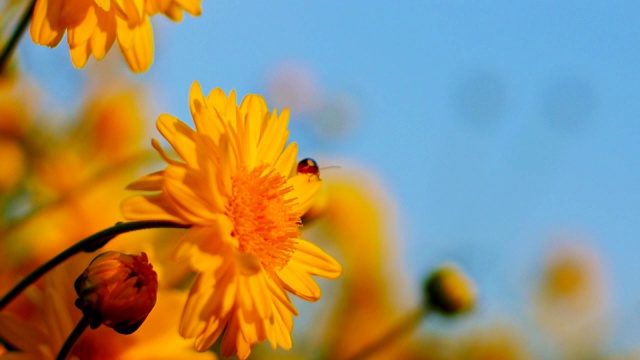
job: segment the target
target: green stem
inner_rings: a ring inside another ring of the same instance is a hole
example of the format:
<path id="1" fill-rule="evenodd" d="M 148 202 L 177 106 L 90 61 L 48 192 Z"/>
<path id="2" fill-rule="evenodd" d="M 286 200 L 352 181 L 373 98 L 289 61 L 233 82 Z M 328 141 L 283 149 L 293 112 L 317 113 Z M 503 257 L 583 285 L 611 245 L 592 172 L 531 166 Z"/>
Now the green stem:
<path id="1" fill-rule="evenodd" d="M 408 314 L 395 325 L 378 338 L 378 339 L 361 349 L 353 355 L 346 358 L 349 360 L 359 360 L 366 359 L 376 352 L 387 346 L 399 338 L 411 332 L 421 323 L 423 319 L 428 313 L 423 307 Z"/>
<path id="2" fill-rule="evenodd" d="M 118 223 L 114 226 L 101 231 L 90 236 L 76 243 L 33 271 L 24 278 L 0 300 L 0 311 L 5 307 L 26 288 L 52 269 L 72 256 L 83 251 L 90 252 L 97 250 L 106 244 L 115 237 L 124 233 L 138 230 L 154 228 L 187 228 L 191 225 L 180 224 L 167 221 L 157 221 L 142 221 L 122 223 Z"/>
<path id="3" fill-rule="evenodd" d="M 64 343 L 55 360 L 66 360 L 71 353 L 74 346 L 80 337 L 90 324 L 90 320 L 83 316 L 78 323 Z"/>
<path id="4" fill-rule="evenodd" d="M 12 54 L 15 48 L 26 29 L 33 14 L 35 6 L 36 0 L 32 0 L 32 1 L 28 6 L 19 22 L 17 27 L 0 55 L 0 75 L 3 74 L 8 64 Z"/>

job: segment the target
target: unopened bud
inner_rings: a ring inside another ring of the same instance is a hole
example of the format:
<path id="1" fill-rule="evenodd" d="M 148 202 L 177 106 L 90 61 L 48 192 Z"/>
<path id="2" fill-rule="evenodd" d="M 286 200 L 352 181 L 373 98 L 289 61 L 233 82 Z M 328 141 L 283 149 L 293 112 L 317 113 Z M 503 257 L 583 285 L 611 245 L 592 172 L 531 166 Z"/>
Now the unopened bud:
<path id="1" fill-rule="evenodd" d="M 109 251 L 99 255 L 94 259 L 74 283 L 75 289 L 79 297 L 74 304 L 82 311 L 84 316 L 90 320 L 90 325 L 93 330 L 103 324 L 122 334 L 131 334 L 139 328 L 155 305 L 158 285 L 157 276 L 144 252 L 139 255 L 129 255 L 113 251 Z"/>
<path id="2" fill-rule="evenodd" d="M 425 304 L 429 309 L 435 310 L 446 315 L 453 315 L 462 313 L 468 311 L 475 305 L 476 297 L 476 293 L 475 288 L 471 280 L 456 266 L 448 264 L 441 267 L 434 271 L 427 280 L 424 287 L 425 297 L 426 295 Z"/>

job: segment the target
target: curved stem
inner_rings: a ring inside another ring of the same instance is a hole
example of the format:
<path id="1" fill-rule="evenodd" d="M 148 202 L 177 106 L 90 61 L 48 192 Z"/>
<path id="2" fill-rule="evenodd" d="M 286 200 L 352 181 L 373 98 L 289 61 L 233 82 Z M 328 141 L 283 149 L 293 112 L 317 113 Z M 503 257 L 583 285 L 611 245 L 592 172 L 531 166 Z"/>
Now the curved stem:
<path id="1" fill-rule="evenodd" d="M 72 351 L 74 346 L 80 337 L 90 324 L 90 320 L 83 316 L 78 323 L 66 340 L 59 352 L 55 360 L 66 360 Z"/>
<path id="2" fill-rule="evenodd" d="M 32 0 L 26 9 L 15 30 L 8 41 L 5 47 L 0 55 L 0 75 L 3 74 L 9 62 L 9 60 L 14 50 L 25 30 L 33 14 L 35 6 L 36 0 Z"/>
<path id="3" fill-rule="evenodd" d="M 142 221 L 122 223 L 118 223 L 112 227 L 106 229 L 92 235 L 78 242 L 65 250 L 36 269 L 24 278 L 0 300 L 0 310 L 7 306 L 11 301 L 25 289 L 49 271 L 72 256 L 83 251 L 90 252 L 94 251 L 100 248 L 117 236 L 124 233 L 138 230 L 154 228 L 187 228 L 191 226 L 167 221 L 153 221 Z"/>
<path id="4" fill-rule="evenodd" d="M 392 327 L 376 340 L 358 351 L 357 353 L 346 358 L 350 360 L 360 360 L 368 358 L 369 356 L 395 341 L 402 336 L 407 334 L 414 330 L 428 313 L 426 309 L 420 308 L 408 314 L 395 325 Z"/>

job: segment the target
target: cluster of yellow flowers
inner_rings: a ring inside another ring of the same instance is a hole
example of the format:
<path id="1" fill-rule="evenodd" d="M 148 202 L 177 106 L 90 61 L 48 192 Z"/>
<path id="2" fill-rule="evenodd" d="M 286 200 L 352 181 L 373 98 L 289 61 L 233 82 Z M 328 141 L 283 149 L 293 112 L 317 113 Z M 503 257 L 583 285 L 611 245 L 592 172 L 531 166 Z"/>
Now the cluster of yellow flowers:
<path id="1" fill-rule="evenodd" d="M 79 68 L 84 67 L 88 59 L 92 54 L 98 61 L 105 56 L 116 40 L 120 49 L 132 71 L 139 73 L 148 70 L 153 60 L 154 49 L 153 34 L 150 17 L 159 13 L 163 14 L 174 21 L 181 21 L 184 11 L 194 16 L 201 15 L 201 0 L 84 0 L 80 1 L 58 0 L 35 0 L 30 30 L 31 37 L 35 43 L 52 47 L 57 46 L 66 32 L 72 63 Z"/>

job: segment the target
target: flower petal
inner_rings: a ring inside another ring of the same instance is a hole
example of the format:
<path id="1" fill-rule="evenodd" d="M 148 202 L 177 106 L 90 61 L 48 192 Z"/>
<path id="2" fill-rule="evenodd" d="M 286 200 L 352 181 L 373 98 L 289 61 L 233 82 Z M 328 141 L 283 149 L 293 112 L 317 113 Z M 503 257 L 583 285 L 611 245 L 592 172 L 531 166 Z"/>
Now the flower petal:
<path id="1" fill-rule="evenodd" d="M 182 218 L 179 214 L 167 200 L 166 196 L 162 194 L 156 195 L 142 195 L 134 196 L 126 200 L 122 203 L 121 208 L 124 217 L 130 220 L 160 220 L 171 221 L 183 224 L 188 224 L 188 221 Z"/>
<path id="2" fill-rule="evenodd" d="M 293 264 L 296 268 L 301 269 L 309 274 L 319 276 L 330 279 L 334 279 L 340 276 L 342 272 L 342 267 L 336 260 L 314 244 L 308 241 L 301 239 L 297 240 L 296 250 L 289 262 L 289 264 Z"/>
<path id="3" fill-rule="evenodd" d="M 287 130 L 288 118 L 288 111 L 285 110 L 280 116 L 277 116 L 275 109 L 269 119 L 264 121 L 263 131 L 260 137 L 257 152 L 263 162 L 273 164 L 282 153 L 288 137 L 289 131 Z"/>
<path id="4" fill-rule="evenodd" d="M 292 210 L 297 214 L 302 215 L 307 212 L 314 202 L 318 193 L 321 189 L 322 183 L 316 175 L 308 174 L 297 174 L 287 180 L 287 184 L 293 187 L 294 191 L 289 194 L 289 196 L 293 197 L 297 200 Z"/>
<path id="5" fill-rule="evenodd" d="M 291 142 L 280 155 L 274 165 L 274 167 L 280 174 L 286 178 L 294 174 L 291 173 L 295 170 L 295 163 L 298 151 L 297 143 Z"/>
<path id="6" fill-rule="evenodd" d="M 123 42 L 119 41 L 119 46 L 129 66 L 133 72 L 139 73 L 148 70 L 153 60 L 154 46 L 152 27 L 148 16 L 145 16 L 143 20 L 139 25 L 135 25 L 125 30 L 121 30 L 121 27 L 118 28 L 118 36 L 119 40 L 121 31 L 125 33 L 128 31 L 132 33 L 130 35 L 124 35 L 124 37 L 131 36 L 131 44 L 127 48 Z"/>
<path id="7" fill-rule="evenodd" d="M 95 58 L 99 60 L 103 58 L 112 46 L 116 38 L 116 16 L 111 11 L 109 14 L 98 16 L 98 22 L 90 41 L 91 43 L 91 49 Z M 105 2 L 110 3 L 110 0 Z"/>
<path id="8" fill-rule="evenodd" d="M 144 176 L 138 179 L 127 186 L 126 189 L 130 190 L 151 191 L 159 191 L 162 189 L 164 181 L 164 171 L 159 171 Z"/>
<path id="9" fill-rule="evenodd" d="M 284 284 L 285 287 L 288 291 L 301 298 L 308 301 L 317 301 L 321 296 L 321 289 L 306 271 L 300 271 L 301 269 L 291 265 L 291 260 L 290 263 L 282 269 L 276 272 L 277 275 Z"/>
<path id="10" fill-rule="evenodd" d="M 221 213 L 225 209 L 217 209 L 213 207 L 216 202 L 208 201 L 209 193 L 207 185 L 201 181 L 205 179 L 201 171 L 186 168 L 182 166 L 174 166 L 170 165 L 165 170 L 164 190 L 167 196 L 170 197 L 175 209 L 180 212 L 180 216 L 187 220 L 192 224 L 197 224 L 206 225 L 215 218 L 215 213 Z"/>
<path id="11" fill-rule="evenodd" d="M 91 53 L 89 43 L 84 43 L 74 47 L 70 47 L 70 52 L 71 58 L 73 65 L 77 68 L 83 68 L 86 64 L 87 60 Z"/>
<path id="12" fill-rule="evenodd" d="M 168 114 L 161 114 L 156 122 L 156 126 L 165 139 L 168 141 L 184 161 L 191 167 L 197 168 L 198 166 L 197 153 L 195 141 L 196 136 L 195 132 L 180 120 Z"/>
<path id="13" fill-rule="evenodd" d="M 87 43 L 93 34 L 95 29 L 98 23 L 98 18 L 96 14 L 96 10 L 95 6 L 88 6 L 88 7 L 84 15 L 77 24 L 68 28 L 67 36 L 67 40 L 70 47 L 74 47 L 83 44 Z"/>
<path id="14" fill-rule="evenodd" d="M 62 9 L 63 0 L 37 0 L 34 10 L 30 28 L 30 34 L 32 39 L 36 44 L 54 47 L 59 43 L 63 36 L 65 30 L 60 24 L 60 17 Z"/>

